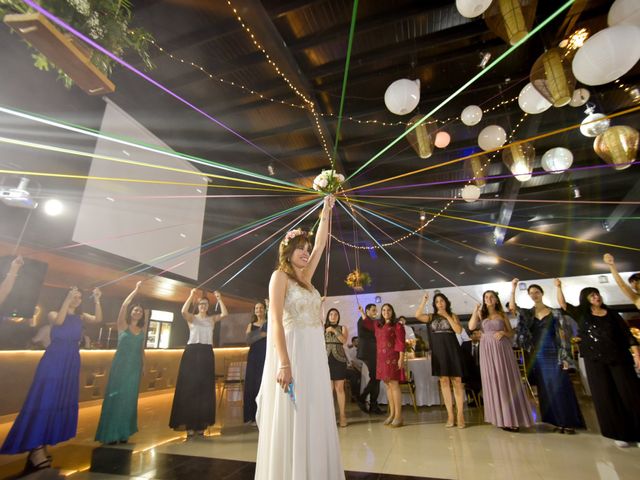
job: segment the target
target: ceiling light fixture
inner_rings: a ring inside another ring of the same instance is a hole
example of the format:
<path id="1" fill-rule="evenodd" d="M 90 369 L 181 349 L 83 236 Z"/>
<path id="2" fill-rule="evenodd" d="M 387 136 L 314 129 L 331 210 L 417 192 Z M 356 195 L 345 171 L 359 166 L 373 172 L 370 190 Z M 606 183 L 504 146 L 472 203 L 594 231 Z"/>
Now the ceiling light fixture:
<path id="1" fill-rule="evenodd" d="M 490 52 L 482 52 L 480 53 L 481 59 L 478 65 L 479 68 L 484 69 L 487 65 L 491 59 L 492 55 Z"/>
<path id="2" fill-rule="evenodd" d="M 51 198 L 45 202 L 44 207 L 44 211 L 47 215 L 52 216 L 57 216 L 61 214 L 64 210 L 64 206 L 62 202 L 54 198 Z"/>
<path id="3" fill-rule="evenodd" d="M 421 222 L 424 222 L 426 219 L 426 214 L 424 210 L 421 210 L 419 216 Z"/>

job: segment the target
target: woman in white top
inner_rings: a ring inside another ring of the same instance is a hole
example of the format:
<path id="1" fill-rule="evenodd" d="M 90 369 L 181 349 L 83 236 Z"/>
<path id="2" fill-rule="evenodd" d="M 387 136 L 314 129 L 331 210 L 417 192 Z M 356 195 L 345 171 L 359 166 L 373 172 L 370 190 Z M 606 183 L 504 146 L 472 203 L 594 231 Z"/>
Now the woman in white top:
<path id="1" fill-rule="evenodd" d="M 214 292 L 221 313 L 214 315 L 210 313 L 210 303 L 206 295 L 197 300 L 197 314 L 191 313 L 191 307 L 196 299 L 197 290 L 193 288 L 181 311 L 183 318 L 187 321 L 190 332 L 189 339 L 180 363 L 170 419 L 170 427 L 176 430 L 187 430 L 187 438 L 204 434 L 204 430 L 215 423 L 215 361 L 213 351 L 213 330 L 215 322 L 228 315 L 228 311 L 219 292 Z"/>

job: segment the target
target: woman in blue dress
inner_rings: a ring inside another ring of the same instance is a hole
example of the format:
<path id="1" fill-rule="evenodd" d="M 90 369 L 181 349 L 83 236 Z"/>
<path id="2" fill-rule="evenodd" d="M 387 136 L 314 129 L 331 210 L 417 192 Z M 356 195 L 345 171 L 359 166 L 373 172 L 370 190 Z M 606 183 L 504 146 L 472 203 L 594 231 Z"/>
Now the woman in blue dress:
<path id="1" fill-rule="evenodd" d="M 260 389 L 261 380 L 264 368 L 266 353 L 266 331 L 267 323 L 266 314 L 268 301 L 256 303 L 254 309 L 253 320 L 247 327 L 246 334 L 247 344 L 250 346 L 247 358 L 247 364 L 243 396 L 243 415 L 245 423 L 254 423 L 257 409 L 256 398 Z"/>
<path id="2" fill-rule="evenodd" d="M 129 437 L 138 431 L 137 422 L 137 413 L 139 386 L 141 377 L 144 351 L 144 342 L 147 324 L 144 308 L 140 303 L 130 304 L 138 293 L 142 282 L 138 281 L 134 289 L 124 301 L 120 309 L 117 321 L 118 334 L 118 346 L 110 370 L 108 384 L 105 392 L 100 419 L 95 439 L 105 444 L 126 443 Z"/>
<path id="3" fill-rule="evenodd" d="M 50 312 L 49 317 L 52 322 L 51 341 L 37 367 L 33 381 L 22 408 L 0 450 L 0 454 L 12 454 L 29 452 L 25 472 L 29 472 L 51 467 L 51 461 L 45 448 L 67 440 L 76 436 L 79 402 L 79 382 L 80 366 L 79 343 L 84 322 L 98 323 L 102 321 L 102 311 L 100 303 L 101 291 L 95 288 L 92 296 L 95 303 L 95 315 L 82 313 L 82 292 L 73 286 L 69 291 L 58 312 Z"/>
<path id="4" fill-rule="evenodd" d="M 573 434 L 577 428 L 585 429 L 585 423 L 567 370 L 575 365 L 570 350 L 571 330 L 559 309 L 552 309 L 543 303 L 543 288 L 533 283 L 526 289 L 535 306 L 529 309 L 518 308 L 515 299 L 515 293 L 519 280 L 514 278 L 512 282 L 511 305 L 518 313 L 519 321 L 516 331 L 518 345 L 528 352 L 530 357 L 529 370 L 533 381 L 537 388 L 542 421 L 554 426 L 559 433 Z"/>

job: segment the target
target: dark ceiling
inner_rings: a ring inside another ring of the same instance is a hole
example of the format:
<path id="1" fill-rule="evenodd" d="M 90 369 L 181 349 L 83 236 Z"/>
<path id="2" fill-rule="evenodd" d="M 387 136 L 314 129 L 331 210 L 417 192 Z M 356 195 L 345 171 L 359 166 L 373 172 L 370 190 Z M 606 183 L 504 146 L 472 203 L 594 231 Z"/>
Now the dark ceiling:
<path id="1" fill-rule="evenodd" d="M 233 6 L 283 74 L 282 78 L 255 45 L 225 0 L 135 1 L 135 24 L 151 31 L 163 52 L 151 47 L 155 67 L 150 76 L 241 134 L 268 153 L 264 154 L 124 69 L 116 69 L 112 78 L 118 89 L 110 98 L 176 150 L 267 175 L 272 167 L 276 177 L 309 187 L 314 177 L 330 163 L 320 143 L 323 136 L 331 147 L 336 136 L 352 4 L 341 0 L 233 0 Z M 501 241 L 495 242 L 493 223 L 581 239 L 640 248 L 634 204 L 618 206 L 619 201 L 638 201 L 640 176 L 636 165 L 622 172 L 607 168 L 586 169 L 555 175 L 539 175 L 524 183 L 508 177 L 488 180 L 479 202 L 456 201 L 418 235 L 386 249 L 424 289 L 457 284 L 477 284 L 518 277 L 522 279 L 587 274 L 603 271 L 599 259 L 606 250 L 614 253 L 623 270 L 635 268 L 637 252 L 509 229 Z M 404 131 L 405 126 L 355 122 L 370 120 L 395 124 L 412 116 L 395 117 L 382 102 L 386 87 L 397 78 L 421 79 L 421 101 L 415 113 L 425 114 L 482 69 L 478 66 L 484 52 L 496 58 L 509 47 L 488 29 L 482 18 L 468 20 L 459 15 L 453 1 L 370 0 L 359 4 L 344 105 L 345 118 L 341 126 L 335 165 L 349 176 Z M 404 138 L 348 183 L 350 188 L 459 158 L 477 150 L 476 136 L 483 127 L 495 122 L 519 140 L 581 122 L 585 108 L 553 108 L 542 114 L 523 118 L 516 100 L 537 57 L 579 27 L 587 27 L 593 33 L 606 26 L 606 14 L 612 1 L 579 1 L 433 116 L 440 120 L 457 117 L 466 105 L 477 104 L 488 110 L 480 124 L 469 128 L 456 119 L 441 127 L 452 135 L 452 143 L 426 160 L 418 158 Z M 66 90 L 54 72 L 35 71 L 26 46 L 4 24 L 0 26 L 0 103 L 98 129 L 105 102 L 74 89 Z M 420 226 L 419 211 L 424 209 L 427 220 L 458 195 L 469 174 L 459 162 L 351 193 L 354 199 L 387 204 L 368 206 L 412 230 Z M 356 250 L 332 241 L 329 295 L 349 294 L 343 280 L 356 263 L 372 275 L 374 291 L 414 289 L 418 286 L 381 250 Z M 204 240 L 298 203 L 305 198 L 295 196 L 269 199 L 208 199 Z M 86 174 L 90 164 L 60 155 L 39 156 L 14 147 L 0 146 L 0 166 L 10 170 L 28 169 Z M 0 114 L 0 130 L 18 137 L 93 151 L 93 141 Z M 592 140 L 574 130 L 536 141 L 536 171 L 540 171 L 540 155 L 550 148 L 564 145 L 574 153 L 574 168 L 603 165 L 592 149 Z M 206 279 L 284 224 L 280 221 L 202 257 L 200 279 Z M 264 297 L 275 256 L 273 248 L 225 287 L 230 292 L 247 297 Z M 48 249 L 69 243 L 73 227 L 36 215 L 25 235 L 26 244 Z M 633 106 L 639 99 L 615 84 L 589 88 L 598 110 L 609 114 Z M 340 208 L 334 219 L 333 234 L 348 243 L 370 248 L 374 243 Z M 39 178 L 44 194 L 54 193 L 79 202 L 82 180 Z M 379 242 L 392 242 L 408 232 L 369 215 L 359 219 Z M 25 212 L 0 205 L 3 240 L 14 241 L 19 235 Z M 132 263 L 83 246 L 68 255 L 125 269 Z M 558 8 L 556 0 L 540 0 L 536 11 L 536 26 Z M 217 288 L 256 255 L 252 254 L 217 278 L 208 288 Z M 283 77 L 315 105 L 318 121 L 310 110 L 287 105 L 304 103 Z M 499 177 L 510 173 L 497 155 L 487 174 Z M 498 265 L 478 264 L 479 252 L 502 257 Z M 638 66 L 620 80 L 634 88 L 640 75 Z M 613 121 L 638 128 L 640 115 L 632 114 Z M 319 288 L 323 282 L 322 263 L 315 281 Z M 214 79 L 190 65 L 191 61 L 213 75 Z M 141 67 L 132 56 L 125 59 Z M 239 193 L 215 189 L 215 193 Z"/>

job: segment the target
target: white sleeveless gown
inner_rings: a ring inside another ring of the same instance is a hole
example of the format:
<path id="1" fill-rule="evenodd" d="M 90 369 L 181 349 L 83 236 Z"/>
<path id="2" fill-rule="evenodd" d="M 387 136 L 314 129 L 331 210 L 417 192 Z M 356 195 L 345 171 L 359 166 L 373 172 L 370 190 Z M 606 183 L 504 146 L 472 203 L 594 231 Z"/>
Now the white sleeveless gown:
<path id="1" fill-rule="evenodd" d="M 289 279 L 284 304 L 283 324 L 294 384 L 295 404 L 276 382 L 278 363 L 272 328 L 268 329 L 266 358 L 260 391 L 256 400 L 258 407 L 256 416 L 259 434 L 255 480 L 344 480 L 345 476 L 342 464 L 324 336 L 323 320 L 321 316 L 321 299 L 317 290 L 309 291 Z"/>

